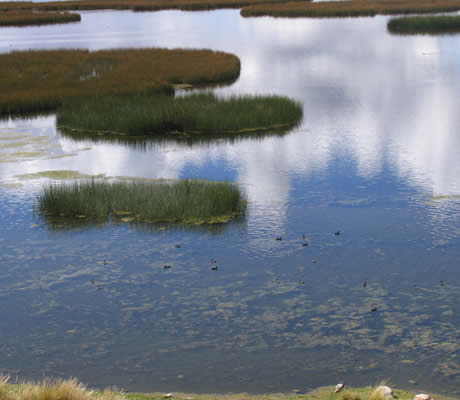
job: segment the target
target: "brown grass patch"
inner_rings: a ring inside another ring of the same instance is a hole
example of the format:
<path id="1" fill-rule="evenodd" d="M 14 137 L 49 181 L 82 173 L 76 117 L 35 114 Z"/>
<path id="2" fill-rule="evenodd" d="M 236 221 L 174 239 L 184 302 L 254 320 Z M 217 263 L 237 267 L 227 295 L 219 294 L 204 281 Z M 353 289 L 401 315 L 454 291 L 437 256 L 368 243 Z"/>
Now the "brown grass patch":
<path id="1" fill-rule="evenodd" d="M 274 3 L 286 0 L 130 0 L 79 0 L 77 1 L 59 1 L 42 3 L 24 2 L 9 2 L 0 4 L 0 10 L 15 9 L 21 8 L 24 9 L 49 10 L 91 10 L 114 9 L 131 9 L 139 11 L 175 9 L 186 10 L 207 10 L 223 8 L 240 8 L 247 5 L 265 3 Z"/>
<path id="2" fill-rule="evenodd" d="M 7 379 L 0 376 L 0 400 L 124 400 L 123 394 L 118 392 L 105 391 L 101 393 L 97 393 L 87 390 L 86 387 L 74 379 L 64 380 L 54 380 L 46 379 L 39 383 L 24 383 L 12 385 L 7 383 Z"/>
<path id="3" fill-rule="evenodd" d="M 144 93 L 168 89 L 173 83 L 204 84 L 229 83 L 238 77 L 240 69 L 239 59 L 231 54 L 206 50 L 132 49 L 134 50 L 108 50 L 93 52 L 85 50 L 65 50 L 16 52 L 0 55 L 0 114 L 54 110 L 68 98 L 109 94 L 114 95 L 126 93 Z"/>
<path id="4" fill-rule="evenodd" d="M 241 16 L 264 16 L 287 17 L 342 17 L 365 16 L 373 16 L 379 14 L 399 14 L 420 13 L 447 12 L 460 10 L 460 0 L 353 0 L 351 1 L 337 1 L 312 3 L 308 2 L 291 2 L 275 4 L 269 4 L 255 5 L 244 7 L 241 11 Z"/>

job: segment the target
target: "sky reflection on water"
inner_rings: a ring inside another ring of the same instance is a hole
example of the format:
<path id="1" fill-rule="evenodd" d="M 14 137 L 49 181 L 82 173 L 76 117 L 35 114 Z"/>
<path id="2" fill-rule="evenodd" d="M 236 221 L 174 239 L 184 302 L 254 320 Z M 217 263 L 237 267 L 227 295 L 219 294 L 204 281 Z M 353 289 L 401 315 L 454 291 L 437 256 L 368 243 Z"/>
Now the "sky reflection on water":
<path id="1" fill-rule="evenodd" d="M 192 145 L 173 141 L 136 146 L 87 140 L 79 143 L 56 132 L 55 116 L 0 122 L 0 140 L 8 135 L 27 136 L 0 142 L 0 181 L 13 187 L 0 188 L 4 218 L 1 241 L 0 304 L 8 312 L 0 327 L 0 351 L 7 372 L 30 377 L 45 375 L 76 375 L 94 385 L 116 384 L 129 390 L 274 391 L 310 388 L 344 379 L 351 384 L 372 384 L 385 377 L 401 387 L 418 387 L 455 393 L 459 382 L 459 255 L 460 177 L 458 104 L 459 36 L 392 36 L 386 32 L 386 17 L 329 20 L 252 18 L 243 20 L 235 10 L 197 13 L 82 12 L 82 23 L 50 27 L 1 29 L 0 50 L 73 47 L 95 49 L 132 46 L 197 47 L 235 52 L 242 61 L 241 77 L 233 86 L 216 90 L 220 93 L 273 93 L 287 95 L 304 103 L 303 125 L 287 134 Z M 126 225 L 52 233 L 32 212 L 34 197 L 46 179 L 21 179 L 16 176 L 49 170 L 73 170 L 92 175 L 174 178 L 191 177 L 239 182 L 248 194 L 250 202 L 246 225 L 233 224 L 217 234 L 183 229 L 147 232 Z M 29 157 L 14 151 L 4 144 L 22 140 Z M 218 273 L 210 272 L 209 257 L 217 257 L 221 266 Z M 105 287 L 98 291 L 91 284 L 91 278 Z M 162 269 L 164 263 L 174 264 L 169 274 Z M 302 247 L 303 233 L 311 245 Z"/>

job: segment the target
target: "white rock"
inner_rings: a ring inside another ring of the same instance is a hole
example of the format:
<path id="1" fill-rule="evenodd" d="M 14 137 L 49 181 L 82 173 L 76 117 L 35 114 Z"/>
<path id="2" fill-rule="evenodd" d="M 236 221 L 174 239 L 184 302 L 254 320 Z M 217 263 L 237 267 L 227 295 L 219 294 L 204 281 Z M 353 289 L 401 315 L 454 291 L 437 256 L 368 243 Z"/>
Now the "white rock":
<path id="1" fill-rule="evenodd" d="M 342 383 L 340 383 L 336 385 L 335 390 L 334 392 L 336 393 L 341 391 L 344 387 L 345 385 Z"/>
<path id="2" fill-rule="evenodd" d="M 372 396 L 372 397 L 376 398 L 385 399 L 390 399 L 394 398 L 391 387 L 385 386 L 378 386 L 374 392 Z"/>
<path id="3" fill-rule="evenodd" d="M 414 400 L 433 400 L 433 399 L 430 395 L 426 394 L 422 394 L 424 393 L 415 395 Z"/>

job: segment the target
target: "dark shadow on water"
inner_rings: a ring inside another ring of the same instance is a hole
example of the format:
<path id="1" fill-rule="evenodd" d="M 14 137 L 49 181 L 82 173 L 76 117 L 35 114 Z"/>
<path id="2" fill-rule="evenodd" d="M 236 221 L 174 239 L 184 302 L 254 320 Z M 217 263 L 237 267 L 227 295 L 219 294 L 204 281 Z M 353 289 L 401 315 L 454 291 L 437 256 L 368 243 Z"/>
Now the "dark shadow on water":
<path id="1" fill-rule="evenodd" d="M 111 134 L 107 133 L 101 134 L 77 131 L 60 127 L 57 127 L 58 136 L 65 138 L 69 138 L 77 142 L 91 142 L 97 144 L 119 144 L 130 147 L 136 150 L 148 151 L 159 150 L 172 145 L 179 145 L 188 148 L 208 146 L 221 142 L 228 144 L 238 143 L 248 139 L 262 141 L 267 138 L 274 137 L 282 137 L 286 136 L 299 126 L 301 122 L 285 128 L 263 131 L 227 134 L 218 132 L 202 134 L 184 134 L 179 132 L 168 134 L 160 134 L 153 136 L 134 136 Z"/>

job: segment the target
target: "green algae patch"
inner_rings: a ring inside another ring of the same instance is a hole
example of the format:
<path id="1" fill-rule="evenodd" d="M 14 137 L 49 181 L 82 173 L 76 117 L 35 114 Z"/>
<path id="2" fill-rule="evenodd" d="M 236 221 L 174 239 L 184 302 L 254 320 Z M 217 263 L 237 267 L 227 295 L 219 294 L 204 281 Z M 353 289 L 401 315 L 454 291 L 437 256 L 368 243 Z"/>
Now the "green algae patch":
<path id="1" fill-rule="evenodd" d="M 0 143 L 0 148 L 6 149 L 9 148 L 15 148 L 28 146 L 26 145 L 29 144 L 25 141 L 22 141 L 18 142 L 14 142 L 4 143 Z"/>
<path id="2" fill-rule="evenodd" d="M 456 33 L 460 32 L 460 16 L 456 15 L 457 16 L 425 16 L 407 17 L 393 18 L 388 21 L 387 26 L 388 31 L 395 34 L 437 34 Z"/>
<path id="3" fill-rule="evenodd" d="M 103 175 L 94 175 L 96 176 L 84 174 L 74 170 L 49 170 L 47 171 L 43 171 L 32 173 L 16 175 L 15 177 L 21 180 L 30 180 L 44 178 L 52 179 L 57 180 L 63 180 L 85 178 L 93 177 L 102 179 Z"/>
<path id="4" fill-rule="evenodd" d="M 429 197 L 429 200 L 433 201 L 450 200 L 458 200 L 460 199 L 460 195 L 438 195 L 440 196 L 435 196 Z"/>
<path id="5" fill-rule="evenodd" d="M 36 209 L 46 218 L 53 218 L 58 217 L 74 219 L 88 219 L 100 222 L 111 220 L 117 222 L 155 223 L 159 222 L 191 224 L 211 224 L 228 222 L 231 218 L 244 215 L 247 202 L 246 197 L 236 184 L 225 182 L 212 182 L 189 180 L 180 180 L 170 183 L 151 183 L 135 181 L 112 181 L 93 179 L 85 179 L 59 185 L 54 183 L 45 187 L 39 195 L 36 202 Z"/>
<path id="6" fill-rule="evenodd" d="M 202 135 L 219 133 L 226 134 L 238 134 L 272 130 L 278 131 L 287 130 L 299 124 L 302 118 L 302 105 L 297 102 L 281 96 L 236 96 L 228 98 L 219 98 L 212 94 L 193 94 L 189 96 L 175 98 L 168 96 L 130 96 L 108 97 L 76 100 L 66 105 L 58 112 L 57 123 L 61 130 L 73 129 L 77 136 L 79 129 L 84 135 L 91 131 L 95 134 L 142 136 L 168 134 Z"/>
<path id="7" fill-rule="evenodd" d="M 28 9 L 11 9 L 13 10 L 0 11 L 0 26 L 24 26 L 39 25 L 56 24 L 74 22 L 78 22 L 81 20 L 81 16 L 75 13 L 48 11 L 43 11 L 39 12 Z"/>
<path id="8" fill-rule="evenodd" d="M 145 49 L 104 50 L 91 52 L 87 50 L 52 50 L 22 51 L 0 54 L 0 115 L 48 111 L 56 109 L 71 98 L 107 95 L 119 95 L 129 93 L 173 93 L 173 84 L 211 85 L 231 83 L 240 75 L 240 62 L 238 57 L 232 54 L 208 50 L 188 49 L 167 49 L 153 48 Z"/>
<path id="9" fill-rule="evenodd" d="M 24 186 L 20 183 L 15 183 L 3 182 L 5 183 L 0 182 L 0 186 L 1 188 L 10 189 L 18 189 L 23 187 Z"/>

